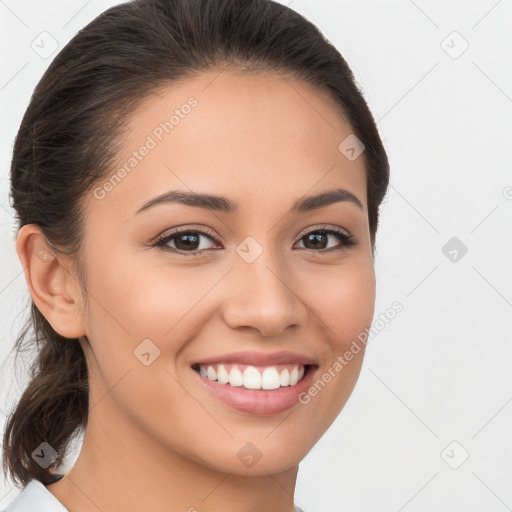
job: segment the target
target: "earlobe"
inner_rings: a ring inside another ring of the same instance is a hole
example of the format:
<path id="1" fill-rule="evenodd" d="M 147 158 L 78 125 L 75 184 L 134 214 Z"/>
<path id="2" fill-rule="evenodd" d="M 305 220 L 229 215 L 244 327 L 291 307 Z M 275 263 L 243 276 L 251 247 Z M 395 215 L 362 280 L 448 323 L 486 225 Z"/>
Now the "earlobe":
<path id="1" fill-rule="evenodd" d="M 25 277 L 31 296 L 39 310 L 58 334 L 68 338 L 76 338 L 85 335 L 85 329 L 77 298 L 80 296 L 80 287 L 76 277 L 72 273 L 71 267 L 57 251 L 49 245 L 40 228 L 37 224 L 26 224 L 20 229 L 17 236 L 16 251 L 23 267 Z"/>

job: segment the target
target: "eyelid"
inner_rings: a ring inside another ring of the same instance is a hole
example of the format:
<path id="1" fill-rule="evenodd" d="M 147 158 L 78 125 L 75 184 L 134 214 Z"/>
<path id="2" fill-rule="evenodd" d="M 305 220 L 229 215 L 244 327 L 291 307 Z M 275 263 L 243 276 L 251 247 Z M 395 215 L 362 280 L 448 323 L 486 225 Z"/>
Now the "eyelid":
<path id="1" fill-rule="evenodd" d="M 334 231 L 339 232 L 349 237 L 354 236 L 347 230 L 339 226 L 327 224 L 314 224 L 307 227 L 302 231 L 298 237 L 299 240 L 304 236 L 310 232 L 325 230 L 326 231 Z"/>
<path id="2" fill-rule="evenodd" d="M 206 235 L 212 239 L 212 241 L 221 241 L 221 237 L 218 236 L 214 231 L 207 227 L 202 227 L 198 228 L 192 226 L 183 227 L 181 226 L 176 228 L 171 228 L 165 231 L 161 234 L 157 236 L 152 245 L 157 245 L 163 240 L 164 240 L 170 236 L 175 236 L 183 232 L 196 232 L 204 236 Z"/>

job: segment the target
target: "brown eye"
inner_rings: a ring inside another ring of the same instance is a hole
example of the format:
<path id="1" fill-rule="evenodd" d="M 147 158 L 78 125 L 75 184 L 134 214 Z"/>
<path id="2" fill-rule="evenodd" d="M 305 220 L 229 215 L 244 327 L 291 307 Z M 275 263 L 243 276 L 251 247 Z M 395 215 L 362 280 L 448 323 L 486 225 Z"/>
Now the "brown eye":
<path id="1" fill-rule="evenodd" d="M 317 229 L 302 236 L 300 240 L 303 241 L 304 247 L 305 249 L 319 251 L 335 249 L 342 249 L 357 244 L 353 239 L 353 235 L 349 235 L 342 231 L 337 229 Z M 328 246 L 329 242 L 329 238 L 337 238 L 339 242 L 338 246 Z"/>
<path id="2" fill-rule="evenodd" d="M 180 250 L 187 250 L 189 249 L 193 250 L 197 250 L 200 244 L 201 240 L 201 235 L 194 234 L 193 232 L 181 233 L 175 236 L 170 240 L 174 240 L 175 247 Z"/>
<path id="3" fill-rule="evenodd" d="M 165 250 L 185 255 L 196 255 L 208 249 L 208 242 L 216 242 L 213 234 L 207 233 L 199 230 L 183 229 L 177 229 L 170 233 L 166 234 L 158 239 L 154 246 L 160 247 Z"/>

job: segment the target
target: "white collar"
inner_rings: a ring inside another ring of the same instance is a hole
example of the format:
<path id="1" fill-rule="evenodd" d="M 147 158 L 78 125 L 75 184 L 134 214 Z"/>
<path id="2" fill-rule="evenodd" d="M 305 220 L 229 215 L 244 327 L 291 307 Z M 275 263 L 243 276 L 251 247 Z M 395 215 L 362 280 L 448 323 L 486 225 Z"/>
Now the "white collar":
<path id="1" fill-rule="evenodd" d="M 47 489 L 43 483 L 36 479 L 32 479 L 27 484 L 23 490 L 17 495 L 3 512 L 69 512 L 55 496 Z"/>

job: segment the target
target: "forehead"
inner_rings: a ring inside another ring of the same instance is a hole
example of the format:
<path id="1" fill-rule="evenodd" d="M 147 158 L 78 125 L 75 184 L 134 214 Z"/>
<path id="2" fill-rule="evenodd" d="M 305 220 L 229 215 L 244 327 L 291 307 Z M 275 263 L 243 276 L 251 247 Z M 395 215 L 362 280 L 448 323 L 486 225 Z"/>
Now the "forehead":
<path id="1" fill-rule="evenodd" d="M 231 197 L 238 203 L 259 206 L 267 199 L 275 205 L 283 200 L 287 209 L 298 198 L 321 190 L 343 187 L 358 197 L 366 210 L 366 174 L 363 156 L 351 162 L 337 147 L 353 132 L 339 105 L 328 93 L 306 83 L 277 74 L 240 73 L 213 71 L 199 74 L 161 88 L 143 101 L 127 121 L 127 129 L 120 138 L 118 158 L 108 175 L 98 185 L 107 191 L 101 202 L 89 197 L 89 207 L 102 209 L 117 208 L 126 220 L 151 197 L 173 189 L 203 192 Z"/>

